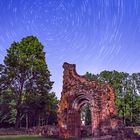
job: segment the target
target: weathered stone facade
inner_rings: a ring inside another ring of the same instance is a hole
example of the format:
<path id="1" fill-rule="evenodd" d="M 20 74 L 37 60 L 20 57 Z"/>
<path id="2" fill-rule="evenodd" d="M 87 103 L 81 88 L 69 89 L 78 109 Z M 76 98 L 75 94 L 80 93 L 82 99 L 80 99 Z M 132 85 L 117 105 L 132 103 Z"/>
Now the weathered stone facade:
<path id="1" fill-rule="evenodd" d="M 84 76 L 79 76 L 76 72 L 75 67 L 77 67 L 73 64 L 64 63 L 63 67 L 64 69 L 63 83 L 63 87 L 61 99 L 59 104 L 58 113 L 59 133 L 60 137 L 64 137 L 67 138 L 71 137 L 76 138 L 81 136 L 81 131 L 80 112 L 80 107 L 86 103 L 90 104 L 91 115 L 92 119 L 92 134 L 95 136 L 103 135 L 109 133 L 109 131 L 115 129 L 121 125 L 121 121 L 117 118 L 117 115 L 115 105 L 115 95 L 112 86 L 109 84 L 100 84 L 95 81 L 91 81 L 89 80 Z"/>

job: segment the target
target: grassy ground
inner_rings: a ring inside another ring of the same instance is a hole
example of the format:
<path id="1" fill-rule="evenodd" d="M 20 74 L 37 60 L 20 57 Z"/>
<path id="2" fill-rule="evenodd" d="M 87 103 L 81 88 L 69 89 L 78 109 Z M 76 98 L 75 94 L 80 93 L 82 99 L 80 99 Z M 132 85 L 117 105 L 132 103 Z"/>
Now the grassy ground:
<path id="1" fill-rule="evenodd" d="M 11 136 L 0 136 L 0 140 L 59 140 L 57 138 L 55 139 L 50 138 L 46 138 L 39 136 L 23 135 L 15 135 Z M 140 130 L 136 130 L 138 131 L 134 131 L 137 132 L 140 136 Z"/>
<path id="2" fill-rule="evenodd" d="M 56 139 L 44 138 L 39 136 L 35 136 L 23 135 L 17 135 L 15 136 L 0 136 L 0 140 L 58 140 Z"/>

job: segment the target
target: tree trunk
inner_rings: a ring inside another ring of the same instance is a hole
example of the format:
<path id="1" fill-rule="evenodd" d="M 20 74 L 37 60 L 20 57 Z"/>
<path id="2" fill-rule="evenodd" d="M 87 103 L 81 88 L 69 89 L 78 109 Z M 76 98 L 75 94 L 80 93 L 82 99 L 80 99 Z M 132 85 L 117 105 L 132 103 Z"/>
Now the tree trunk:
<path id="1" fill-rule="evenodd" d="M 28 114 L 26 112 L 26 128 L 27 130 L 29 126 L 28 121 Z"/>
<path id="2" fill-rule="evenodd" d="M 38 126 L 40 126 L 40 113 L 39 115 L 38 122 Z"/>
<path id="3" fill-rule="evenodd" d="M 16 129 L 20 127 L 20 115 L 21 115 L 19 110 L 17 110 L 16 120 L 15 127 Z"/>

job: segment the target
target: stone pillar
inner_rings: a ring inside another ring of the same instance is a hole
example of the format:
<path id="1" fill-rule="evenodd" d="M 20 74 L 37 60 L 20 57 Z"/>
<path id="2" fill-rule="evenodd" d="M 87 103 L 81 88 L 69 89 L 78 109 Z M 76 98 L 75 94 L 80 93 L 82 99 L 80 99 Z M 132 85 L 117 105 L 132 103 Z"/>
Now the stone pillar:
<path id="1" fill-rule="evenodd" d="M 94 100 L 93 104 L 94 103 L 92 107 L 92 108 L 91 112 L 92 110 L 91 114 L 92 116 L 91 115 L 92 119 L 92 130 L 93 136 L 97 137 L 98 136 L 100 135 L 100 111 L 98 105 L 98 101 L 97 100 Z"/>

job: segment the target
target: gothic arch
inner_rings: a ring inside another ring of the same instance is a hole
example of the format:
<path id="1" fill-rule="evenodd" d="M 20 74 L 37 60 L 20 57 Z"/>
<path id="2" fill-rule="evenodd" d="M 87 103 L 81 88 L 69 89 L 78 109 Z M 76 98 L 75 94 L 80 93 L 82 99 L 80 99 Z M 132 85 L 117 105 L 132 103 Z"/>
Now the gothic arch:
<path id="1" fill-rule="evenodd" d="M 110 129 L 114 129 L 119 125 L 119 121 L 116 116 L 115 99 L 115 95 L 111 85 L 109 84 L 100 84 L 95 81 L 91 81 L 86 78 L 85 76 L 81 76 L 76 73 L 75 65 L 73 64 L 64 63 L 63 68 L 64 68 L 63 83 L 63 89 L 61 94 L 61 98 L 58 109 L 58 116 L 59 130 L 59 134 L 61 137 L 70 138 L 70 137 L 75 138 L 80 137 L 81 133 L 80 129 L 81 125 L 79 120 L 80 116 L 79 110 L 82 105 L 86 103 L 89 103 L 91 107 L 92 129 L 92 134 L 95 136 L 100 135 L 107 134 Z"/>

